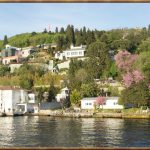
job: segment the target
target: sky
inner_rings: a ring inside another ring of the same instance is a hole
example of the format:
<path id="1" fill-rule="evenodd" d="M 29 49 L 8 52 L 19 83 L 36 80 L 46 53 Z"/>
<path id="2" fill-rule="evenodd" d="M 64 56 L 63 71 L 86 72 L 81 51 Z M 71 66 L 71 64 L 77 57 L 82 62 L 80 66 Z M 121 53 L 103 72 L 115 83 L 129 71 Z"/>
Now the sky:
<path id="1" fill-rule="evenodd" d="M 126 28 L 139 27 L 147 27 L 150 23 L 150 3 L 93 3 L 0 3 L 0 39 L 3 39 L 5 34 L 9 37 L 17 34 L 29 32 L 42 32 L 46 27 L 48 30 L 49 26 L 51 30 L 54 31 L 56 27 L 62 27 L 66 28 L 67 24 L 73 24 L 75 28 L 80 28 L 84 26 L 91 29 L 104 30 L 108 30 L 116 28 L 123 28 L 128 27 Z"/>

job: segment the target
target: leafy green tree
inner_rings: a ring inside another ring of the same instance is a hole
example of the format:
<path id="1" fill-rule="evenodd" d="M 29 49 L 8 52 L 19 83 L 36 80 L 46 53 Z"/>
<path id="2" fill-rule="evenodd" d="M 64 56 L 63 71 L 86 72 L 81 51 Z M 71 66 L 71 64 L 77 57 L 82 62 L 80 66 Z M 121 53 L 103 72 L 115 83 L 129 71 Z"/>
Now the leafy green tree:
<path id="1" fill-rule="evenodd" d="M 82 97 L 81 96 L 79 92 L 75 89 L 71 92 L 70 98 L 71 104 L 78 104 L 80 101 Z"/>
<path id="2" fill-rule="evenodd" d="M 145 106 L 143 105 L 148 105 L 150 97 L 150 92 L 148 88 L 148 87 L 144 81 L 140 81 L 140 82 L 133 84 L 129 87 L 122 91 L 120 99 L 120 103 L 125 105 L 128 104 L 132 104 L 136 107 Z"/>
<path id="3" fill-rule="evenodd" d="M 54 85 L 54 81 L 52 79 L 48 92 L 48 102 L 52 102 L 50 101 L 55 100 L 56 93 L 56 89 Z"/>
<path id="4" fill-rule="evenodd" d="M 117 68 L 114 62 L 112 62 L 111 65 L 109 72 L 109 76 L 113 77 L 114 79 L 116 77 L 118 73 Z"/>
<path id="5" fill-rule="evenodd" d="M 44 88 L 40 87 L 37 91 L 37 96 L 38 102 L 42 102 L 44 98 L 43 96 L 44 92 Z"/>
<path id="6" fill-rule="evenodd" d="M 5 65 L 0 65 L 0 76 L 5 76 L 9 74 L 10 74 L 10 70 L 9 66 Z"/>
<path id="7" fill-rule="evenodd" d="M 33 81 L 34 80 L 26 76 L 22 76 L 21 78 L 20 76 L 20 87 L 24 89 L 31 90 L 34 84 Z"/>
<path id="8" fill-rule="evenodd" d="M 87 46 L 96 41 L 95 38 L 94 32 L 89 30 L 86 32 L 86 42 Z"/>
<path id="9" fill-rule="evenodd" d="M 142 42 L 138 47 L 138 52 L 149 51 L 150 51 L 150 38 L 147 39 L 143 41 Z"/>
<path id="10" fill-rule="evenodd" d="M 135 65 L 143 74 L 148 85 L 149 83 L 150 85 L 150 60 L 149 55 L 150 57 L 150 51 L 143 51 L 145 52 L 141 52 L 138 57 L 137 62 L 136 60 Z"/>
<path id="11" fill-rule="evenodd" d="M 82 84 L 81 89 L 82 97 L 96 97 L 99 93 L 97 85 L 94 83 L 91 83 L 87 84 Z"/>
<path id="12" fill-rule="evenodd" d="M 87 69 L 88 73 L 91 77 L 92 78 L 98 78 L 102 75 L 104 71 L 108 66 L 110 59 L 108 55 L 108 51 L 106 46 L 105 43 L 99 42 L 95 42 L 91 44 L 90 44 L 87 50 L 87 56 L 90 58 L 87 60 L 88 66 L 87 64 Z"/>

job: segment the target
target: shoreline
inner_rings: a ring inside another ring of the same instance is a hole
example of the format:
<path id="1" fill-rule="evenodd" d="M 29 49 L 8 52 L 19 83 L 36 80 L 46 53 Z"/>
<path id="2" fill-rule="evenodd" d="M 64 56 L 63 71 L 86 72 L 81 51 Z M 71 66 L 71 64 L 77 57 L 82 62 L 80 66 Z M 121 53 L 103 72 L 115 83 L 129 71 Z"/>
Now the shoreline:
<path id="1" fill-rule="evenodd" d="M 129 114 L 123 113 L 119 113 L 115 112 L 117 113 L 101 112 L 67 112 L 60 110 L 62 111 L 49 111 L 49 114 L 48 111 L 45 113 L 44 112 L 42 109 L 42 114 L 40 111 L 38 115 L 41 116 L 45 116 L 60 117 L 76 118 L 113 118 L 128 119 L 150 119 L 150 112 L 146 113 L 127 113 Z"/>
<path id="2" fill-rule="evenodd" d="M 38 113 L 26 113 L 22 115 L 10 115 L 0 116 L 1 117 L 9 117 L 26 116 L 43 116 L 60 117 L 77 118 L 108 118 L 125 119 L 150 119 L 150 112 L 144 113 L 135 113 L 131 112 L 129 113 L 119 112 L 121 113 L 113 112 L 96 112 L 92 111 L 78 112 L 73 111 L 71 112 L 67 112 L 63 110 L 40 110 L 40 112 Z"/>

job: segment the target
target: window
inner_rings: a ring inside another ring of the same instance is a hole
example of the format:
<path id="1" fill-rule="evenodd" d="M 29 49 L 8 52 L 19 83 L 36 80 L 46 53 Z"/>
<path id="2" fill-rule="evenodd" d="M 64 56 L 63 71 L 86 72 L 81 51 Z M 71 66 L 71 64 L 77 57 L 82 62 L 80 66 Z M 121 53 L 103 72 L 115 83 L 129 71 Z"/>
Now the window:
<path id="1" fill-rule="evenodd" d="M 79 52 L 79 55 L 82 55 L 82 52 Z"/>

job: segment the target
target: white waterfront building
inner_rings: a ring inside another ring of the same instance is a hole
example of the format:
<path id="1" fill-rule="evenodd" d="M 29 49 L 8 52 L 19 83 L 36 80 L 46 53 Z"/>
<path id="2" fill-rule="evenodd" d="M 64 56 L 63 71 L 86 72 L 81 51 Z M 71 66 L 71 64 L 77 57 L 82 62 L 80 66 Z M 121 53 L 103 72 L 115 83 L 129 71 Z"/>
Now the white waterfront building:
<path id="1" fill-rule="evenodd" d="M 28 95 L 26 91 L 17 87 L 14 87 L 6 86 L 4 87 L 0 87 L 0 113 L 6 113 L 6 115 L 13 115 L 17 110 L 17 104 L 19 103 L 26 102 L 28 99 Z"/>
<path id="2" fill-rule="evenodd" d="M 35 94 L 33 93 L 29 93 L 25 90 L 22 89 L 18 87 L 5 86 L 1 86 L 3 87 L 0 87 L 0 114 L 5 113 L 7 115 L 14 115 L 23 114 L 27 112 L 32 112 L 37 113 L 38 111 L 38 105 L 35 101 Z"/>
<path id="3" fill-rule="evenodd" d="M 107 109 L 123 109 L 123 105 L 119 105 L 118 102 L 119 97 L 105 97 L 105 101 L 103 106 L 100 106 L 100 108 Z M 87 98 L 83 98 L 81 101 L 81 109 L 94 109 L 95 105 L 95 104 L 97 97 L 91 97 Z"/>

